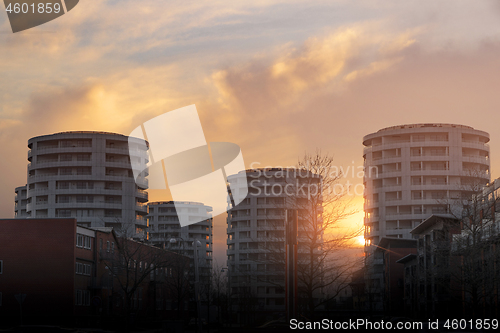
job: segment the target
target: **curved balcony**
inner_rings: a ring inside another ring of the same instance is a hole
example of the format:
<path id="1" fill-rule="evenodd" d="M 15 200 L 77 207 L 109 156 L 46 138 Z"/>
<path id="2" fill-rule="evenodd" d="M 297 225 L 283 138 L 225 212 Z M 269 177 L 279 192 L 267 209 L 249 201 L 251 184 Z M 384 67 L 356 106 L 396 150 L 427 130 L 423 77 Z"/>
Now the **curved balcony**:
<path id="1" fill-rule="evenodd" d="M 92 147 L 43 147 L 35 149 L 37 155 L 59 154 L 72 153 L 92 153 Z"/>
<path id="2" fill-rule="evenodd" d="M 364 220 L 365 225 L 367 223 L 372 223 L 379 222 L 379 216 L 375 216 L 373 217 L 368 217 L 370 218 L 365 217 Z"/>
<path id="3" fill-rule="evenodd" d="M 119 168 L 132 169 L 131 164 L 130 162 L 126 161 L 105 161 L 105 166 L 108 167 L 115 167 Z"/>
<path id="4" fill-rule="evenodd" d="M 127 154 L 128 155 L 136 157 L 140 157 L 142 158 L 149 159 L 148 150 L 138 149 L 132 149 L 126 148 Z M 122 152 L 122 148 L 106 148 L 106 152 L 109 153 L 113 152 L 108 150 L 116 149 L 119 149 L 120 152 Z"/>
<path id="5" fill-rule="evenodd" d="M 90 161 L 66 161 L 62 162 L 54 161 L 45 161 L 41 162 L 34 162 L 29 164 L 28 167 L 28 171 L 47 168 L 67 168 L 88 167 L 92 167 L 92 162 Z"/>
<path id="6" fill-rule="evenodd" d="M 372 193 L 388 192 L 395 191 L 401 191 L 402 187 L 401 183 L 400 185 L 392 185 L 382 186 L 374 188 L 372 188 Z"/>
<path id="7" fill-rule="evenodd" d="M 488 143 L 484 143 L 476 141 L 462 141 L 462 148 L 474 148 L 480 150 L 489 152 L 490 148 Z"/>
<path id="8" fill-rule="evenodd" d="M 102 201 L 98 201 L 100 202 L 93 201 L 95 202 L 85 202 L 77 203 L 79 202 L 59 203 L 51 204 L 50 206 L 57 209 L 81 209 L 79 208 L 88 209 L 116 209 L 120 210 L 124 207 L 122 203 L 109 203 Z"/>
<path id="9" fill-rule="evenodd" d="M 231 231 L 235 232 L 244 231 L 252 231 L 253 228 L 252 227 L 248 227 L 244 226 L 246 227 L 239 227 L 231 228 Z M 264 230 L 262 229 L 258 228 L 260 229 L 258 230 Z"/>
<path id="10" fill-rule="evenodd" d="M 144 190 L 139 190 L 139 191 L 135 193 L 136 198 L 141 202 L 147 202 L 148 200 L 148 192 L 142 191 Z"/>
<path id="11" fill-rule="evenodd" d="M 239 216 L 230 217 L 230 221 L 241 221 L 250 220 L 252 217 L 252 215 L 237 215 Z M 265 218 L 265 216 L 260 216 L 263 218 Z"/>
<path id="12" fill-rule="evenodd" d="M 448 155 L 412 155 L 414 156 L 410 156 L 410 161 L 415 162 L 424 162 L 428 161 L 433 162 L 446 162 L 450 161 L 450 156 Z"/>
<path id="13" fill-rule="evenodd" d="M 456 184 L 449 184 L 445 183 L 443 184 L 429 184 L 411 185 L 411 190 L 415 191 L 422 190 L 460 190 L 461 186 L 462 185 Z"/>
<path id="14" fill-rule="evenodd" d="M 477 156 L 469 155 L 463 155 L 463 162 L 468 162 L 486 165 L 490 166 L 490 161 L 488 157 Z"/>
<path id="15" fill-rule="evenodd" d="M 365 234 L 365 239 L 369 239 L 371 238 L 380 236 L 380 231 L 376 230 L 378 231 L 371 230 L 373 231 L 370 231 L 366 236 Z"/>
<path id="16" fill-rule="evenodd" d="M 70 181 L 87 180 L 92 181 L 90 180 L 95 180 L 91 174 L 87 175 L 58 175 L 53 174 L 49 175 L 41 175 L 29 176 L 28 179 L 28 183 L 30 184 L 35 182 L 48 181 L 54 180 L 61 181 Z"/>
<path id="17" fill-rule="evenodd" d="M 444 169 L 436 170 L 427 170 L 423 169 L 419 170 L 417 169 L 413 169 L 415 170 L 410 170 L 411 174 L 411 176 L 459 176 L 450 173 L 450 170 L 442 170 Z"/>
<path id="18" fill-rule="evenodd" d="M 239 253 L 268 253 L 268 250 L 264 249 L 255 249 L 246 248 L 237 250 Z"/>
<path id="19" fill-rule="evenodd" d="M 386 229 L 386 234 L 387 236 L 392 235 L 400 235 L 400 233 L 403 237 L 404 238 L 410 238 L 411 234 L 410 231 L 412 230 L 409 228 L 404 228 L 406 229 L 400 228 L 396 229 Z"/>
<path id="20" fill-rule="evenodd" d="M 380 201 L 376 202 L 374 202 L 366 203 L 365 201 L 364 205 L 364 209 L 368 209 L 375 208 L 379 207 L 380 203 Z"/>
<path id="21" fill-rule="evenodd" d="M 129 155 L 129 148 L 127 147 L 116 147 L 106 146 L 105 149 L 105 153 L 121 155 Z M 133 151 L 135 151 L 134 149 Z"/>
<path id="22" fill-rule="evenodd" d="M 414 214 L 411 213 L 407 214 L 397 213 L 393 213 L 395 214 L 386 214 L 385 217 L 386 220 L 390 219 L 393 220 L 422 220 L 430 216 L 431 215 L 430 213 Z"/>
<path id="23" fill-rule="evenodd" d="M 392 170 L 390 171 L 378 171 L 378 179 L 385 178 L 400 176 L 401 176 L 402 170 Z"/>
<path id="24" fill-rule="evenodd" d="M 149 184 L 148 179 L 143 177 L 138 177 L 135 181 L 136 185 L 141 189 L 147 189 Z M 130 179 L 130 177 L 125 177 L 128 179 Z"/>
<path id="25" fill-rule="evenodd" d="M 137 212 L 146 213 L 146 215 L 148 211 L 147 210 L 147 205 L 135 205 L 135 211 Z"/>
<path id="26" fill-rule="evenodd" d="M 369 159 L 366 160 L 370 161 L 372 166 L 378 166 L 382 164 L 394 163 L 401 162 L 402 160 L 402 156 L 389 156 L 385 157 L 380 157 Z"/>
<path id="27" fill-rule="evenodd" d="M 138 225 L 147 227 L 147 220 L 143 219 L 135 219 L 135 224 Z"/>

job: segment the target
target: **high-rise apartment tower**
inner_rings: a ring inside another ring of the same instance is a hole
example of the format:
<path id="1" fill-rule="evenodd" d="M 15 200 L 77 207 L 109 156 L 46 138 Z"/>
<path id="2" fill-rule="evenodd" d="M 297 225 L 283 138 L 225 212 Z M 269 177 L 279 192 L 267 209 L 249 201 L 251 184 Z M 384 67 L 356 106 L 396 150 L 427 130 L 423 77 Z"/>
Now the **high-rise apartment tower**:
<path id="1" fill-rule="evenodd" d="M 143 172 L 142 176 L 134 180 L 131 159 L 138 159 L 144 164 L 148 162 L 147 146 L 143 140 L 138 139 L 136 144 L 126 136 L 112 133 L 86 132 L 65 132 L 31 138 L 28 142 L 28 172 L 26 200 L 26 212 L 23 211 L 23 187 L 17 188 L 18 209 L 15 217 L 47 218 L 60 217 L 75 217 L 79 225 L 90 227 L 113 227 L 130 235 L 141 233 L 147 226 L 146 216 L 148 195 L 145 191 L 148 187 L 147 171 Z"/>
<path id="2" fill-rule="evenodd" d="M 385 128 L 363 137 L 365 170 L 364 217 L 366 246 L 377 245 L 382 237 L 410 238 L 410 231 L 424 219 L 433 214 L 451 214 L 454 208 L 450 203 L 452 199 L 460 198 L 461 193 L 467 190 L 467 186 L 474 182 L 486 184 L 490 181 L 489 134 L 468 126 L 448 124 L 413 124 Z"/>
<path id="3" fill-rule="evenodd" d="M 307 172 L 303 173 L 293 168 L 268 168 L 247 170 L 228 177 L 232 191 L 246 191 L 246 186 L 248 181 L 248 195 L 242 202 L 228 212 L 227 223 L 227 258 L 229 283 L 234 304 L 240 304 L 240 310 L 267 313 L 274 311 L 283 311 L 285 307 L 285 242 L 286 214 L 287 210 L 295 210 L 299 212 L 298 225 L 298 255 L 300 259 L 302 254 L 301 242 L 308 243 L 308 236 L 315 237 L 321 242 L 322 234 L 312 235 L 306 235 L 307 229 L 305 218 L 306 214 L 300 210 L 308 204 L 297 204 L 306 200 L 311 186 L 316 186 L 320 181 L 319 176 Z M 316 221 L 321 222 L 321 208 L 320 215 Z M 247 304 L 254 304 L 252 308 L 247 308 Z"/>
<path id="4" fill-rule="evenodd" d="M 461 216 L 460 198 L 467 197 L 473 188 L 479 188 L 490 181 L 489 134 L 468 126 L 448 124 L 411 124 L 385 128 L 363 137 L 365 176 L 364 180 L 365 190 L 364 195 L 365 255 L 365 288 L 369 310 L 380 311 L 384 310 L 383 291 L 388 282 L 384 280 L 384 258 L 381 251 L 374 251 L 384 238 L 412 239 L 410 231 L 431 215 L 454 217 Z"/>

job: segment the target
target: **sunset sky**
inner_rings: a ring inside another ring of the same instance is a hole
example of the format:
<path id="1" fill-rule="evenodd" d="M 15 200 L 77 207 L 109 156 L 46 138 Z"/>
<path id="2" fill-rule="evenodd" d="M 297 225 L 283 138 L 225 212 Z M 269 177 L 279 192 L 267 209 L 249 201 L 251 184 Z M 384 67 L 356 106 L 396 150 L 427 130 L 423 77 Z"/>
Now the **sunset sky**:
<path id="1" fill-rule="evenodd" d="M 256 162 L 263 166 L 287 166 L 295 164 L 299 155 L 319 149 L 334 156 L 339 166 L 355 168 L 362 165 L 362 137 L 381 128 L 399 124 L 438 122 L 464 124 L 490 133 L 492 176 L 499 177 L 500 125 L 500 1 L 432 0 L 410 0 L 248 1 L 82 0 L 71 12 L 51 22 L 24 32 L 12 34 L 6 13 L 0 12 L 0 162 L 0 216 L 6 218 L 14 216 L 14 187 L 26 184 L 27 140 L 34 136 L 69 130 L 96 130 L 128 134 L 143 122 L 165 112 L 192 104 L 197 105 L 207 141 L 228 141 L 240 145 L 247 167 Z M 224 244 L 224 219 L 218 217 L 215 243 Z M 355 207 L 362 211 L 362 198 L 352 196 Z M 363 223 L 360 211 L 349 223 Z M 349 177 L 350 182 L 360 183 L 362 179 Z M 215 252 L 225 251 L 222 244 Z"/>

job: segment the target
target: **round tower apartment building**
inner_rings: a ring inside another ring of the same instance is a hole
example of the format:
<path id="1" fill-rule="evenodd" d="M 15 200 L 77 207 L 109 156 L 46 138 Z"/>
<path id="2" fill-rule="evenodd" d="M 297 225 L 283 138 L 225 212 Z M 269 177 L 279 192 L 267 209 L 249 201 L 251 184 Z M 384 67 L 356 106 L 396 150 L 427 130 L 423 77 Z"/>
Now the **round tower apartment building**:
<path id="1" fill-rule="evenodd" d="M 385 128 L 363 137 L 365 174 L 364 183 L 365 187 L 364 198 L 365 251 L 370 252 L 382 237 L 410 238 L 410 231 L 426 218 L 433 214 L 456 216 L 452 202 L 470 189 L 472 183 L 486 184 L 490 181 L 489 134 L 468 126 L 448 124 L 412 124 Z"/>

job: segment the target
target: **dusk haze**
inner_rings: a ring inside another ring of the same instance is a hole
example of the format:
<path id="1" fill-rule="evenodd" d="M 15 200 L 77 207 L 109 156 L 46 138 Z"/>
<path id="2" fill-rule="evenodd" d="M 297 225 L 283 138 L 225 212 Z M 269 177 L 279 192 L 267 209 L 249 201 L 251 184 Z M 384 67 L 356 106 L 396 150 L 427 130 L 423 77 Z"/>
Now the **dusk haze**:
<path id="1" fill-rule="evenodd" d="M 0 331 L 206 332 L 316 330 L 447 332 L 497 331 L 500 317 L 500 166 L 500 2 L 493 0 L 476 1 L 428 0 L 236 1 L 4 0 L 0 8 L 0 313 Z"/>

